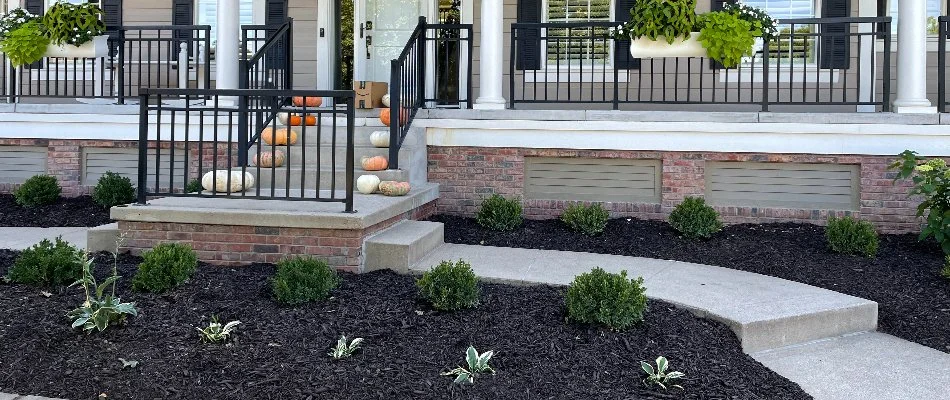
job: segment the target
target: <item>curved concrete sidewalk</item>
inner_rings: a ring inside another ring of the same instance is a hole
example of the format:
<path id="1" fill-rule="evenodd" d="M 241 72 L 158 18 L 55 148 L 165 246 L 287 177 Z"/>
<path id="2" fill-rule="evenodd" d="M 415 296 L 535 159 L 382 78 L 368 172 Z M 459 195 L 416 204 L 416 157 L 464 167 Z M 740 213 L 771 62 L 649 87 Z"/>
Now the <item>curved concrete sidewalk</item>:
<path id="1" fill-rule="evenodd" d="M 44 239 L 48 239 L 52 240 L 58 236 L 62 236 L 64 240 L 82 249 L 86 248 L 87 238 L 87 232 L 90 228 L 80 227 L 61 227 L 47 228 L 25 227 L 0 227 L 0 249 L 22 250 L 30 247 Z"/>

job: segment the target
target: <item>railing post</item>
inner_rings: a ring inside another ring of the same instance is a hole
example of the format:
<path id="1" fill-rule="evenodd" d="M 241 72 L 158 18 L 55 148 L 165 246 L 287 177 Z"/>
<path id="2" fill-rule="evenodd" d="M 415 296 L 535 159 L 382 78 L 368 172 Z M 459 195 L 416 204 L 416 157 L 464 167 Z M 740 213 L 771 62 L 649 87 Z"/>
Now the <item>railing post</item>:
<path id="1" fill-rule="evenodd" d="M 891 111 L 890 97 L 891 69 L 891 42 L 892 38 L 891 31 L 891 22 L 889 21 L 883 24 L 884 31 L 883 34 L 884 38 L 883 43 L 883 70 L 882 77 L 883 81 L 882 106 L 882 111 L 887 112 Z M 941 44 L 943 41 L 941 38 Z"/>
<path id="2" fill-rule="evenodd" d="M 619 73 L 620 69 L 618 65 L 613 68 L 613 93 L 612 110 L 619 110 Z M 611 48 L 617 49 L 617 44 L 615 39 L 611 39 L 613 42 Z M 627 58 L 631 57 L 628 53 L 620 56 Z"/>
<path id="3" fill-rule="evenodd" d="M 770 47 L 772 42 L 775 38 L 774 37 L 769 40 L 763 40 L 763 54 L 762 69 L 763 73 L 762 82 L 762 101 L 761 112 L 769 112 L 769 86 L 770 64 Z"/>
<path id="4" fill-rule="evenodd" d="M 938 91 L 937 106 L 940 113 L 946 112 L 945 100 L 946 92 L 945 86 L 946 82 L 946 74 L 945 70 L 946 66 L 946 61 L 945 57 L 946 53 L 947 25 L 947 21 L 946 17 L 942 16 L 938 20 L 939 29 L 937 58 L 938 64 Z"/>
<path id="5" fill-rule="evenodd" d="M 400 97 L 401 88 L 400 65 L 398 59 L 393 59 L 391 63 L 390 96 L 390 111 L 391 115 L 389 153 L 389 169 L 399 169 L 398 162 L 399 132 L 401 121 L 402 112 L 401 95 Z M 395 115 L 392 111 L 395 110 Z"/>
<path id="6" fill-rule="evenodd" d="M 285 89 L 289 90 L 294 88 L 293 87 L 293 18 L 288 18 L 287 22 L 288 26 L 287 35 L 287 48 L 285 60 L 286 72 L 286 85 Z"/>
<path id="7" fill-rule="evenodd" d="M 147 196 L 147 169 L 148 165 L 147 161 L 148 137 L 148 95 L 147 90 L 139 94 L 140 101 L 139 122 L 138 175 L 137 198 L 138 204 L 142 205 L 146 204 Z M 156 175 L 160 172 L 156 170 Z"/>
<path id="8" fill-rule="evenodd" d="M 117 55 L 118 61 L 116 81 L 117 81 L 117 104 L 125 104 L 125 30 L 120 27 L 118 34 Z"/>
<path id="9" fill-rule="evenodd" d="M 418 56 L 418 60 L 415 67 L 417 68 L 417 88 L 418 92 L 416 102 L 413 106 L 413 109 L 425 107 L 424 101 L 427 96 L 426 86 L 427 64 L 427 50 L 426 46 L 427 28 L 426 18 L 422 15 L 419 19 L 418 28 L 421 32 L 417 38 L 416 49 Z"/>
<path id="10" fill-rule="evenodd" d="M 250 129 L 249 123 L 248 96 L 241 94 L 238 98 L 238 128 L 237 132 L 238 140 L 238 160 L 239 166 L 248 166 L 249 141 Z M 247 89 L 248 79 L 247 60 L 242 58 L 239 62 L 239 79 L 240 83 L 239 87 L 243 89 Z"/>
<path id="11" fill-rule="evenodd" d="M 353 202 L 354 204 L 354 165 L 355 161 L 354 136 L 355 110 L 355 101 L 354 96 L 351 92 L 346 99 L 346 132 L 347 136 L 346 147 L 346 167 L 345 171 L 346 181 L 345 185 L 346 189 L 345 211 L 348 213 L 354 212 Z M 390 149 L 392 149 L 393 142 L 390 142 Z"/>
<path id="12" fill-rule="evenodd" d="M 16 102 L 17 86 L 17 75 L 18 71 L 17 67 L 13 66 L 12 61 L 9 65 L 9 76 L 8 83 L 9 81 L 8 96 L 8 103 L 13 104 Z"/>
<path id="13" fill-rule="evenodd" d="M 517 24 L 516 24 L 511 27 L 510 35 L 509 74 L 509 96 L 508 100 L 510 109 L 515 109 L 515 83 L 516 63 L 517 51 L 520 47 L 517 41 L 517 37 L 516 33 L 518 29 Z M 470 93 L 468 97 L 472 99 L 473 95 Z"/>

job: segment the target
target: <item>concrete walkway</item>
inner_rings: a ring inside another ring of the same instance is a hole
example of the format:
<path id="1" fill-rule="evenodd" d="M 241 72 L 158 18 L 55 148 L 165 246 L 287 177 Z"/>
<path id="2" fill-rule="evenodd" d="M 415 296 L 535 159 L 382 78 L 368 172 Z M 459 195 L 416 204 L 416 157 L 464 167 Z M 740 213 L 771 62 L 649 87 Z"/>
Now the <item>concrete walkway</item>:
<path id="1" fill-rule="evenodd" d="M 596 266 L 614 272 L 626 269 L 631 276 L 643 276 L 648 297 L 674 303 L 701 316 L 721 321 L 731 327 L 742 343 L 744 351 L 770 368 L 798 384 L 818 400 L 877 399 L 927 399 L 950 398 L 950 355 L 888 335 L 875 332 L 877 320 L 877 303 L 868 300 L 777 278 L 719 267 L 672 261 L 586 253 L 444 244 L 409 268 L 416 272 L 427 270 L 442 260 L 466 259 L 480 277 L 499 281 L 567 285 L 576 276 Z"/>
<path id="2" fill-rule="evenodd" d="M 62 236 L 64 240 L 76 246 L 81 249 L 85 249 L 87 241 L 87 232 L 90 228 L 80 227 L 65 227 L 45 228 L 23 227 L 0 227 L 0 249 L 22 250 L 30 247 L 44 239 L 48 239 L 52 240 L 58 236 Z"/>
<path id="3" fill-rule="evenodd" d="M 0 393 L 0 400 L 63 400 L 61 399 L 56 399 L 44 397 L 27 395 L 21 395 L 5 393 Z"/>

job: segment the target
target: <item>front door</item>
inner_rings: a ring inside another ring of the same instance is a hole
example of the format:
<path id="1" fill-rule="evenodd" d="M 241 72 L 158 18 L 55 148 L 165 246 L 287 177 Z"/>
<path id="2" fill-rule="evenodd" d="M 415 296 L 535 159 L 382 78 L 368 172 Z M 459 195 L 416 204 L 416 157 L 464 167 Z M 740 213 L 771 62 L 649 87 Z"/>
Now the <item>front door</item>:
<path id="1" fill-rule="evenodd" d="M 389 82 L 390 78 L 391 60 L 398 57 L 418 23 L 419 16 L 425 15 L 424 4 L 422 0 L 357 0 L 356 5 L 354 29 L 355 47 L 355 79 Z"/>

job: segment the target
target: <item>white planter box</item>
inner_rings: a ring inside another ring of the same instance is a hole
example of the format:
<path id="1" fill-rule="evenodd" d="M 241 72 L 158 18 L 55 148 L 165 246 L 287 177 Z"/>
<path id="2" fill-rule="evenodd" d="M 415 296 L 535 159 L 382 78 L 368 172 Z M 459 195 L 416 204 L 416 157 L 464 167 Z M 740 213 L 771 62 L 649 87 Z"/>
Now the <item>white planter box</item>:
<path id="1" fill-rule="evenodd" d="M 95 37 L 90 41 L 78 46 L 68 45 L 49 45 L 44 57 L 73 58 L 95 58 L 108 56 L 109 49 L 108 46 L 108 35 L 101 35 Z"/>
<path id="2" fill-rule="evenodd" d="M 676 38 L 672 44 L 667 43 L 665 37 L 659 36 L 655 41 L 645 37 L 631 40 L 630 49 L 631 55 L 635 58 L 653 58 L 676 57 L 706 57 L 707 53 L 705 49 L 698 40 L 699 32 L 693 32 L 688 39 L 684 40 L 680 38 Z"/>

